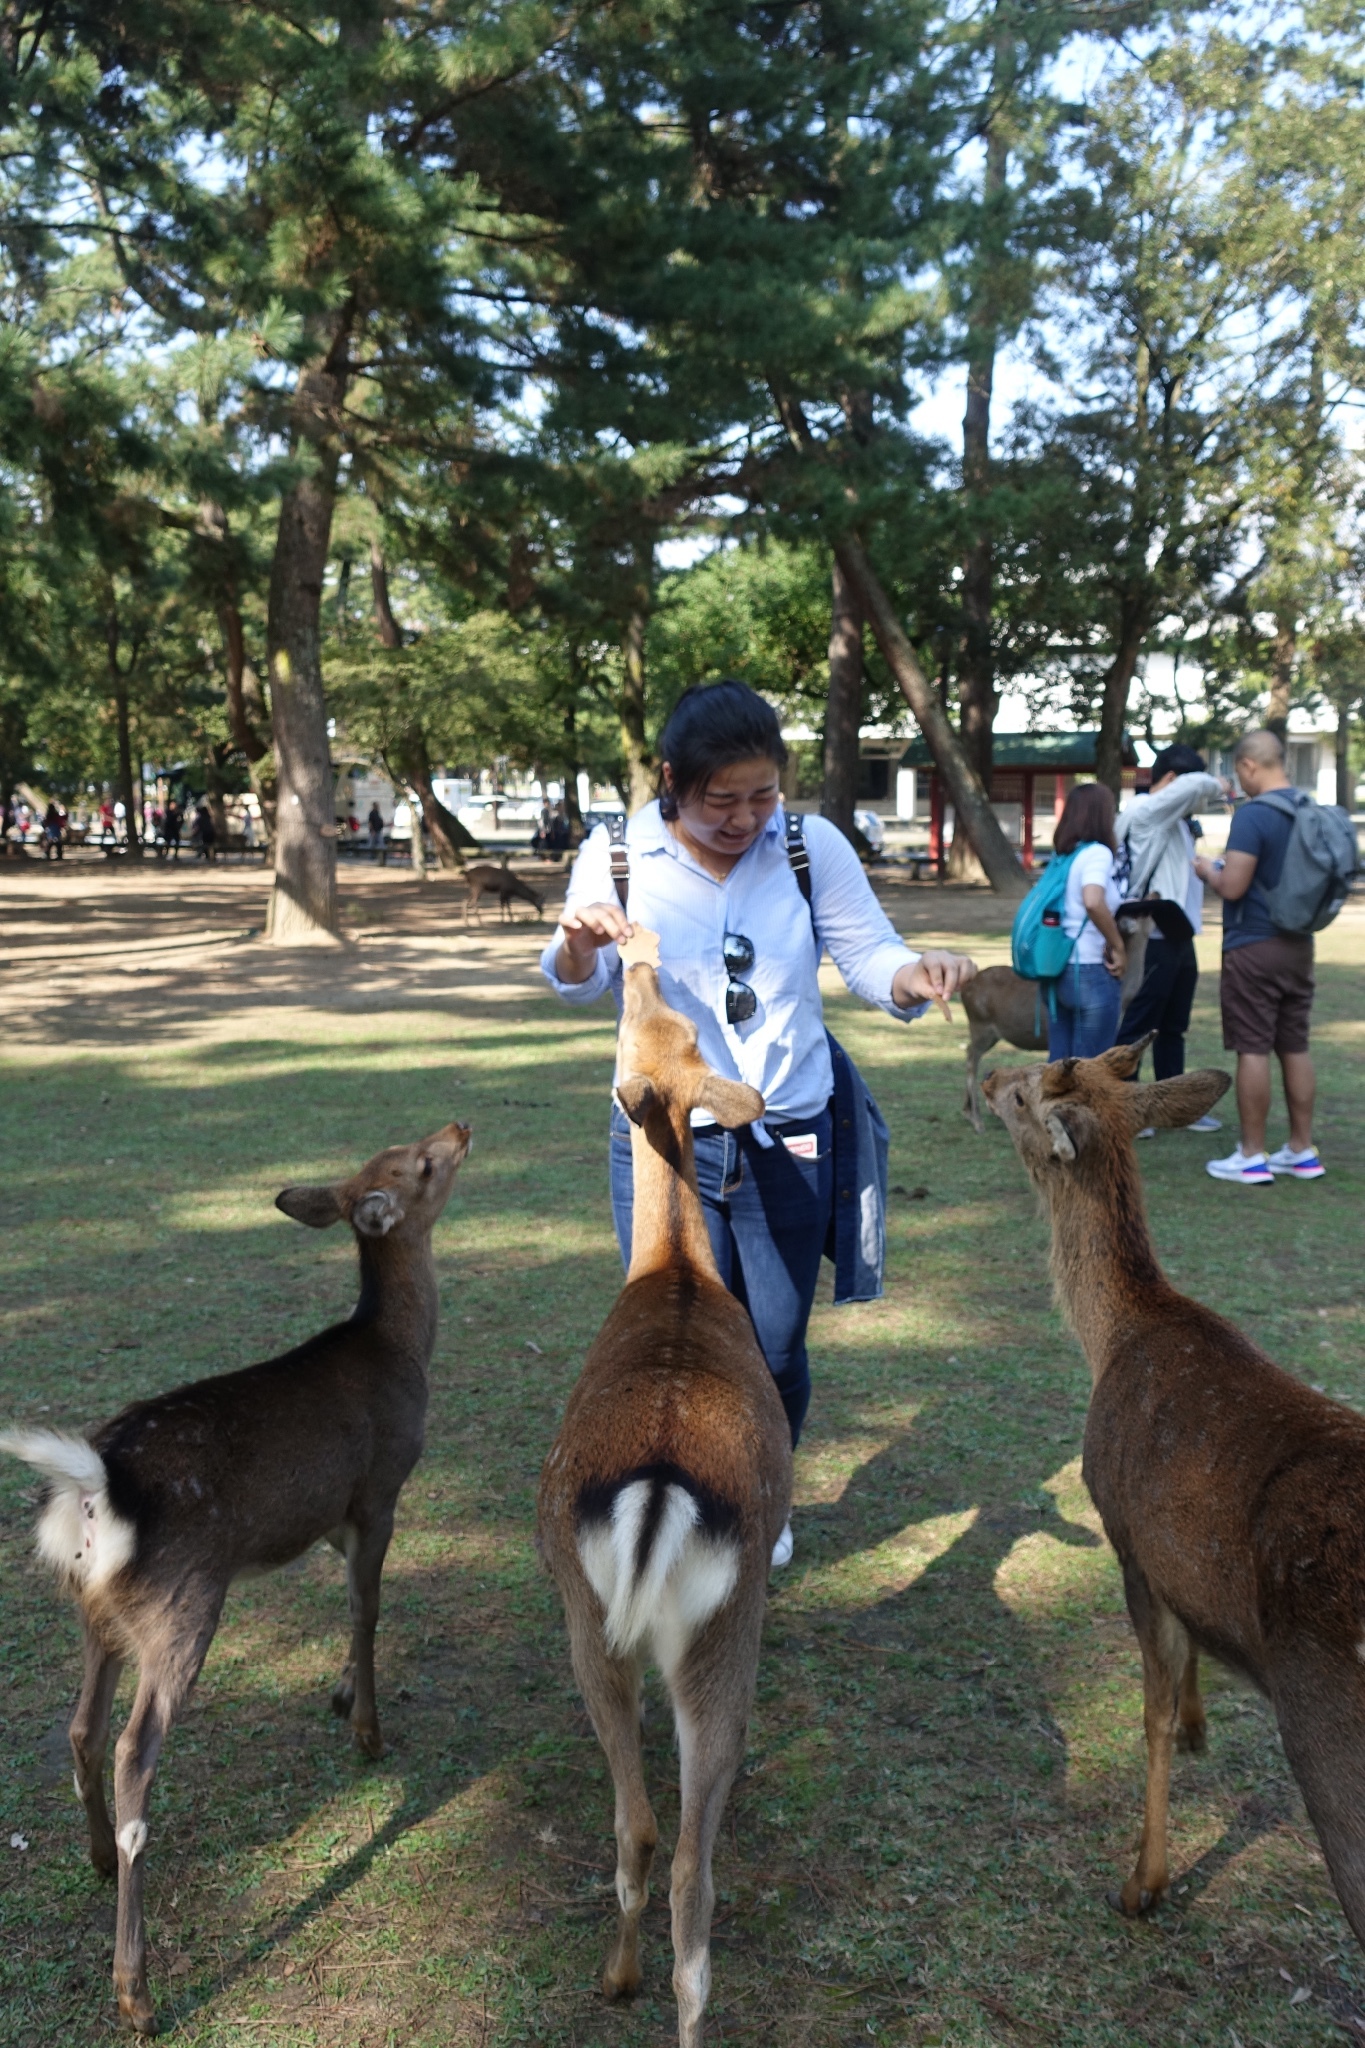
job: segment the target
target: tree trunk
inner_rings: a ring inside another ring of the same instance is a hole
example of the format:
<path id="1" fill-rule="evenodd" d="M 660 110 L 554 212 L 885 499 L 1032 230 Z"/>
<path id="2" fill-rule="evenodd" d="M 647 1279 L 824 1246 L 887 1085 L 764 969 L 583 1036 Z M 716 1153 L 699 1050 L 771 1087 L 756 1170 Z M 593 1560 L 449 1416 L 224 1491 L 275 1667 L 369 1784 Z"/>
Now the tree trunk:
<path id="1" fill-rule="evenodd" d="M 832 606 L 829 645 L 829 679 L 825 725 L 821 812 L 852 840 L 859 771 L 859 740 L 864 688 L 863 612 L 836 556 L 832 569 Z"/>
<path id="2" fill-rule="evenodd" d="M 1277 614 L 1271 652 L 1271 685 L 1265 726 L 1284 740 L 1287 731 L 1297 643 L 1297 630 L 1295 617 Z"/>
<path id="3" fill-rule="evenodd" d="M 349 323 L 342 324 L 326 357 L 313 362 L 300 373 L 293 406 L 293 446 L 312 457 L 308 470 L 283 494 L 269 590 L 267 636 L 273 725 L 278 775 L 274 881 L 267 921 L 267 938 L 277 944 L 335 941 L 338 937 L 335 796 L 320 659 L 320 606 L 330 538 L 340 444 L 337 425 L 349 377 Z"/>
<path id="4" fill-rule="evenodd" d="M 420 793 L 413 782 L 409 781 L 404 784 L 408 797 L 411 819 L 411 831 L 410 848 L 413 874 L 415 879 L 426 881 L 427 869 L 424 840 L 424 828 L 425 822 L 420 809 Z"/>
<path id="5" fill-rule="evenodd" d="M 835 553 L 872 627 L 882 654 L 917 721 L 945 783 L 958 820 L 976 850 L 991 886 L 1004 894 L 1020 894 L 1027 885 L 1023 871 L 991 807 L 985 788 L 966 756 L 934 686 L 928 682 L 860 541 L 851 535 L 839 543 Z"/>
<path id="6" fill-rule="evenodd" d="M 1122 630 L 1118 651 L 1104 679 L 1096 768 L 1097 780 L 1107 785 L 1118 800 L 1122 784 L 1122 743 L 1130 690 L 1145 635 L 1145 622 L 1130 619 Z"/>
<path id="7" fill-rule="evenodd" d="M 464 863 L 461 848 L 480 852 L 479 843 L 439 799 L 434 789 L 426 744 L 422 735 L 417 735 L 405 752 L 406 778 L 421 799 L 425 821 L 430 831 L 438 866 L 446 871 L 462 871 Z"/>
<path id="8" fill-rule="evenodd" d="M 246 660 L 243 621 L 234 597 L 228 596 L 221 602 L 218 613 L 225 649 L 226 701 L 230 731 L 235 746 L 251 765 L 260 760 L 268 750 L 253 722 L 248 705 L 249 696 L 255 699 L 254 710 L 260 701 L 259 682 Z"/>
<path id="9" fill-rule="evenodd" d="M 1006 187 L 1008 149 L 998 115 L 988 128 L 983 197 L 983 262 L 979 262 L 968 315 L 966 404 L 963 423 L 963 483 L 969 537 L 963 555 L 962 607 L 963 627 L 959 672 L 960 726 L 964 751 L 986 790 L 991 786 L 994 717 L 997 709 L 992 635 L 993 543 L 988 521 L 987 500 L 991 482 L 989 441 L 994 365 L 999 340 L 994 300 L 996 264 L 989 260 L 997 248 L 996 219 Z M 999 75 L 1002 59 L 998 50 L 995 71 Z"/>
<path id="10" fill-rule="evenodd" d="M 563 718 L 564 814 L 570 829 L 570 845 L 577 845 L 583 836 L 584 823 L 578 798 L 577 779 L 580 767 L 576 725 L 576 707 L 571 700 L 566 705 Z"/>
<path id="11" fill-rule="evenodd" d="M 131 859 L 140 859 L 142 854 L 141 831 L 141 775 L 137 775 L 135 792 L 129 714 L 129 672 L 119 664 L 120 629 L 116 610 L 110 610 L 106 625 L 106 641 L 115 707 L 120 801 L 124 803 L 127 852 Z"/>
<path id="12" fill-rule="evenodd" d="M 381 645 L 388 650 L 400 649 L 403 644 L 402 632 L 395 618 L 391 604 L 386 564 L 378 542 L 372 538 L 370 547 L 371 584 L 376 625 Z"/>
<path id="13" fill-rule="evenodd" d="M 654 761 L 646 738 L 646 687 L 644 641 L 652 599 L 653 542 L 640 544 L 636 551 L 637 576 L 634 602 L 622 640 L 623 678 L 619 709 L 620 733 L 625 766 L 625 791 L 627 811 L 633 814 L 654 798 Z"/>
<path id="14" fill-rule="evenodd" d="M 1351 713 L 1349 700 L 1344 697 L 1339 703 L 1335 742 L 1335 767 L 1336 803 L 1348 811 L 1353 809 L 1354 787 L 1350 767 Z"/>

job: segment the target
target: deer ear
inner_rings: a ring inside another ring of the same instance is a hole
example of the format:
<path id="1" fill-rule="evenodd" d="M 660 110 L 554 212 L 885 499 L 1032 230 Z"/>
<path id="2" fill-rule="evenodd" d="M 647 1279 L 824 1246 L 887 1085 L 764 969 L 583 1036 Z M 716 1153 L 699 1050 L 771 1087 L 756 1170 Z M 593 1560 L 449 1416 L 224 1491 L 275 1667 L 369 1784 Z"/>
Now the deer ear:
<path id="1" fill-rule="evenodd" d="M 1077 1149 L 1071 1129 L 1060 1113 L 1053 1110 L 1044 1117 L 1044 1127 L 1050 1138 L 1053 1155 L 1064 1163 L 1073 1163 L 1077 1156 Z"/>
<path id="2" fill-rule="evenodd" d="M 764 1116 L 765 1102 L 760 1093 L 744 1083 L 709 1074 L 703 1080 L 695 1099 L 696 1106 L 708 1111 L 721 1127 L 731 1129 L 752 1123 Z"/>
<path id="3" fill-rule="evenodd" d="M 628 1077 L 618 1084 L 616 1092 L 619 1101 L 626 1114 L 637 1125 L 642 1127 L 656 1099 L 656 1093 L 651 1081 L 646 1076 L 636 1075 Z"/>
<path id="4" fill-rule="evenodd" d="M 1129 1117 L 1135 1131 L 1148 1127 L 1183 1128 L 1205 1115 L 1230 1086 L 1231 1076 L 1222 1070 L 1203 1070 L 1129 1089 Z"/>
<path id="5" fill-rule="evenodd" d="M 1142 1056 L 1158 1034 L 1153 1030 L 1131 1043 L 1114 1045 L 1098 1056 L 1108 1071 L 1121 1079 L 1127 1080 L 1138 1071 Z"/>
<path id="6" fill-rule="evenodd" d="M 343 1214 L 336 1188 L 331 1186 L 299 1185 L 284 1189 L 276 1198 L 276 1207 L 294 1220 L 313 1228 L 327 1228 L 339 1221 Z"/>
<path id="7" fill-rule="evenodd" d="M 1045 1067 L 1040 1086 L 1042 1097 L 1049 1098 L 1064 1095 L 1069 1092 L 1073 1076 L 1080 1061 L 1072 1056 L 1050 1063 Z"/>
<path id="8" fill-rule="evenodd" d="M 360 1196 L 352 1207 L 349 1220 L 356 1231 L 367 1237 L 382 1237 L 403 1220 L 404 1210 L 393 1189 L 383 1188 L 370 1190 Z"/>

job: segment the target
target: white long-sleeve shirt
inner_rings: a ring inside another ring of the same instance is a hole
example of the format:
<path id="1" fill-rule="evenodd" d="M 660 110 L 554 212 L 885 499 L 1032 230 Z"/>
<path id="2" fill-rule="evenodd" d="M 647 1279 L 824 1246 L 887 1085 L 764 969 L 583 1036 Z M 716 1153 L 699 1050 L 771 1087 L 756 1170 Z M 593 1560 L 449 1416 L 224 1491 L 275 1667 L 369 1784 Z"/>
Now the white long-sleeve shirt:
<path id="1" fill-rule="evenodd" d="M 1212 804 L 1223 807 L 1223 787 L 1215 776 L 1195 771 L 1179 775 L 1163 789 L 1133 798 L 1119 814 L 1115 832 L 1120 843 L 1126 839 L 1133 855 L 1128 893 L 1160 896 L 1182 906 L 1196 934 L 1202 929 L 1203 886 L 1193 872 L 1194 843 L 1186 822 L 1196 809 Z"/>
<path id="2" fill-rule="evenodd" d="M 716 1073 L 748 1083 L 764 1096 L 767 1117 L 781 1123 L 816 1116 L 829 1103 L 833 1082 L 817 978 L 819 959 L 812 923 L 850 990 L 904 1022 L 923 1014 L 926 1004 L 900 1009 L 890 998 L 895 975 L 920 957 L 905 946 L 881 909 L 851 845 L 832 822 L 812 815 L 803 821 L 813 895 L 809 909 L 786 856 L 784 812 L 780 809 L 723 881 L 705 872 L 669 829 L 654 801 L 630 818 L 625 835 L 630 867 L 628 916 L 660 936 L 660 989 L 668 1004 L 696 1022 L 700 1054 Z M 623 973 L 615 944 L 599 948 L 590 976 L 581 983 L 563 982 L 554 969 L 564 932 L 558 927 L 541 958 L 541 972 L 566 1002 L 587 1004 L 611 989 L 620 1011 Z M 610 866 L 608 831 L 599 826 L 579 850 L 566 895 L 566 911 L 594 902 L 617 902 Z M 743 978 L 759 998 L 755 1017 L 736 1027 L 725 1022 L 726 970 L 721 949 L 726 932 L 748 936 L 755 950 L 754 967 Z"/>

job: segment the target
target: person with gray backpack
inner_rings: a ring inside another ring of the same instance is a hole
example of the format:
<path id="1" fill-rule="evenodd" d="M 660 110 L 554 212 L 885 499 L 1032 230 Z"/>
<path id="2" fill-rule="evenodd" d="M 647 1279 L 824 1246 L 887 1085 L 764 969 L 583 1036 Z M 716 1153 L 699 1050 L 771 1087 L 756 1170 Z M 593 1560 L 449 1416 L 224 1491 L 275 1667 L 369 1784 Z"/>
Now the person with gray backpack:
<path id="1" fill-rule="evenodd" d="M 1313 934 L 1337 916 L 1359 864 L 1354 827 L 1343 809 L 1321 805 L 1289 782 L 1283 743 L 1275 732 L 1264 730 L 1245 735 L 1234 750 L 1235 774 L 1248 799 L 1234 814 L 1223 860 L 1196 859 L 1195 871 L 1224 902 L 1221 1002 L 1225 1049 L 1237 1052 L 1236 1094 L 1240 1123 L 1240 1143 L 1229 1157 L 1206 1162 L 1210 1176 L 1247 1185 L 1267 1185 L 1278 1176 L 1307 1180 L 1321 1178 L 1325 1171 L 1313 1140 L 1315 1077 L 1309 1046 L 1309 1021 L 1314 991 Z M 1266 1153 L 1266 1128 L 1271 1105 L 1271 1052 L 1279 1058 L 1290 1124 L 1288 1142 L 1274 1153 Z"/>

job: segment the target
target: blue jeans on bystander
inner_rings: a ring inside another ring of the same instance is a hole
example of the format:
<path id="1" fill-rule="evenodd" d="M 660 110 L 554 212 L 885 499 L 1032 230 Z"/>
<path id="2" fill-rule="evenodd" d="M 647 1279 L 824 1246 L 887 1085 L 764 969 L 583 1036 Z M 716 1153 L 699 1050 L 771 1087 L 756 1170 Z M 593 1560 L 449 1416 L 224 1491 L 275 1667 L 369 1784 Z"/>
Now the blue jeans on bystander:
<path id="1" fill-rule="evenodd" d="M 713 1126 L 693 1132 L 697 1179 L 710 1240 L 722 1282 L 749 1311 L 760 1347 L 777 1384 L 795 1446 L 810 1399 L 810 1380 L 805 1338 L 833 1203 L 832 1120 L 828 1111 L 798 1123 L 768 1126 L 776 1142 L 762 1148 L 748 1126 L 731 1132 Z M 629 1120 L 613 1104 L 610 1147 L 613 1217 L 624 1264 L 629 1265 L 633 1207 L 633 1177 Z M 784 1136 L 813 1135 L 816 1141 L 814 1158 L 796 1156 L 782 1141 Z"/>
<path id="2" fill-rule="evenodd" d="M 1120 1004 L 1120 981 L 1101 963 L 1079 963 L 1074 960 L 1069 963 L 1056 985 L 1055 1008 L 1049 1027 L 1049 1059 L 1053 1061 L 1069 1057 L 1093 1057 L 1112 1047 L 1118 1025 Z"/>

